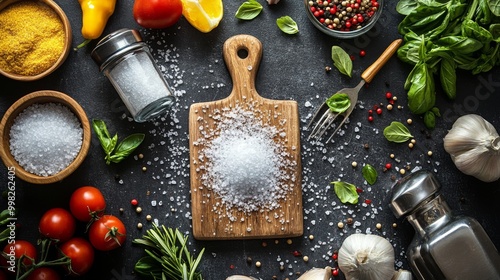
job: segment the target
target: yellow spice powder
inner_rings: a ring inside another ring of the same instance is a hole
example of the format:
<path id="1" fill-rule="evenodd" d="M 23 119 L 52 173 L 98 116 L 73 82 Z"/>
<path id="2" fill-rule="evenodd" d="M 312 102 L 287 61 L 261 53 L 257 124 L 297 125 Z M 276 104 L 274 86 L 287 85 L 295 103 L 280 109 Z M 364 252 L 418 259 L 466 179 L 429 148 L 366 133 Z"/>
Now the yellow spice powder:
<path id="1" fill-rule="evenodd" d="M 35 1 L 20 1 L 7 6 L 4 10 L 0 11 L 0 68 L 9 73 L 23 75 L 31 76 L 39 74 L 51 67 L 58 59 L 63 51 L 65 37 L 63 24 L 57 13 L 45 4 Z"/>

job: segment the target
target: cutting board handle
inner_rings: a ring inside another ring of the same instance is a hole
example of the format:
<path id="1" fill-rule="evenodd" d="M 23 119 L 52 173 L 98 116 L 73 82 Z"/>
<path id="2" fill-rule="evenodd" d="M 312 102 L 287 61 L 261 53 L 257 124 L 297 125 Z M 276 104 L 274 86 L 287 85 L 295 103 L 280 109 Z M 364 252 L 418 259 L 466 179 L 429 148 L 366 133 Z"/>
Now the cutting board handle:
<path id="1" fill-rule="evenodd" d="M 241 101 L 248 100 L 255 100 L 261 98 L 255 88 L 255 80 L 262 56 L 262 43 L 256 38 L 250 35 L 243 34 L 241 35 L 236 35 L 226 40 L 223 46 L 223 54 L 225 62 L 233 82 L 233 86 L 231 94 L 228 98 Z"/>

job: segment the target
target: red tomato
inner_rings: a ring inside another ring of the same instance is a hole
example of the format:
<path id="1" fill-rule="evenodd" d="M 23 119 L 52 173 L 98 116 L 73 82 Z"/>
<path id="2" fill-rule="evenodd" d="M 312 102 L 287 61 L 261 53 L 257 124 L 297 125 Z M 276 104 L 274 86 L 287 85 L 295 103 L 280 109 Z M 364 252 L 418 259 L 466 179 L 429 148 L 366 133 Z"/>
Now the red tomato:
<path id="1" fill-rule="evenodd" d="M 59 274 L 54 269 L 47 267 L 38 267 L 40 268 L 36 268 L 33 272 L 32 271 L 26 279 L 29 280 L 60 280 L 61 278 Z"/>
<path id="2" fill-rule="evenodd" d="M 6 259 L 2 257 L 1 262 L 2 266 L 8 267 L 12 267 L 16 266 L 16 261 L 24 255 L 23 262 L 26 265 L 31 265 L 37 257 L 37 250 L 33 244 L 28 241 L 22 240 L 15 240 L 15 243 L 9 243 L 5 246 L 3 251 L 6 255 Z"/>
<path id="3" fill-rule="evenodd" d="M 74 218 L 69 211 L 62 208 L 53 208 L 44 213 L 40 220 L 39 226 L 39 230 L 42 235 L 48 238 L 54 239 L 60 242 L 64 242 L 70 239 L 73 235 L 75 231 L 76 226 L 76 222 Z"/>
<path id="4" fill-rule="evenodd" d="M 148 28 L 155 28 L 160 29 L 169 27 L 175 24 L 180 18 L 182 14 L 182 4 L 181 0 L 135 0 L 133 7 L 133 16 L 137 23 L 143 27 Z"/>
<path id="5" fill-rule="evenodd" d="M 89 239 L 91 243 L 97 250 L 106 251 L 112 250 L 117 248 L 124 244 L 126 237 L 126 229 L 124 225 L 120 219 L 115 216 L 111 215 L 105 215 L 91 224 L 89 231 Z"/>
<path id="6" fill-rule="evenodd" d="M 71 262 L 68 268 L 69 273 L 72 275 L 82 275 L 89 271 L 93 263 L 94 259 L 94 250 L 91 244 L 86 240 L 79 237 L 75 237 L 62 244 L 59 248 L 63 254 L 71 259 Z"/>
<path id="7" fill-rule="evenodd" d="M 78 220 L 84 222 L 89 222 L 94 219 L 102 215 L 106 207 L 106 203 L 104 197 L 98 188 L 91 186 L 83 186 L 74 191 L 70 199 L 70 210 L 74 217 Z"/>

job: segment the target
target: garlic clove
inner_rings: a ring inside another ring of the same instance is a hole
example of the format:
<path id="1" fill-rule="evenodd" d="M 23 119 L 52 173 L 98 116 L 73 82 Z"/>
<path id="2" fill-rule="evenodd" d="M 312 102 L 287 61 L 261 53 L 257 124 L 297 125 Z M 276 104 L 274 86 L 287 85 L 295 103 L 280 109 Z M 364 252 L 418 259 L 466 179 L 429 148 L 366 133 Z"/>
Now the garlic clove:
<path id="1" fill-rule="evenodd" d="M 401 270 L 401 269 L 397 271 L 394 274 L 393 278 L 390 280 L 413 280 L 413 276 L 411 272 L 406 270 Z"/>
<path id="2" fill-rule="evenodd" d="M 332 271 L 331 267 L 328 266 L 324 268 L 313 268 L 307 271 L 298 278 L 298 280 L 329 280 L 331 276 Z"/>
<path id="3" fill-rule="evenodd" d="M 376 235 L 368 234 L 352 234 L 345 239 L 338 253 L 338 264 L 340 269 L 344 274 L 347 280 L 390 280 L 394 273 L 394 247 L 384 238 Z"/>
<path id="4" fill-rule="evenodd" d="M 225 279 L 228 280 L 259 280 L 256 278 L 247 276 L 239 275 L 232 275 Z"/>

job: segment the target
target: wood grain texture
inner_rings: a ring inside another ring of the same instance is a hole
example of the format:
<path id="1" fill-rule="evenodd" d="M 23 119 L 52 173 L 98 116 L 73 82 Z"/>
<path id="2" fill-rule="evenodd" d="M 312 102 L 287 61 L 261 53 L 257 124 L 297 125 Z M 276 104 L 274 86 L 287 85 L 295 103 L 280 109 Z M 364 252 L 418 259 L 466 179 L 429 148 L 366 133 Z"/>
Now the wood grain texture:
<path id="1" fill-rule="evenodd" d="M 255 89 L 255 79 L 262 55 L 262 43 L 257 39 L 249 35 L 237 35 L 228 39 L 223 46 L 223 53 L 227 68 L 233 80 L 233 86 L 231 94 L 225 99 L 209 102 L 192 104 L 189 113 L 190 165 L 190 175 L 193 235 L 197 239 L 206 240 L 274 238 L 299 236 L 303 234 L 303 216 L 302 207 L 300 137 L 298 107 L 297 102 L 272 100 L 261 97 Z M 247 213 L 233 209 L 226 209 L 220 205 L 221 201 L 210 188 L 203 185 L 201 177 L 204 173 L 203 169 L 199 169 L 198 157 L 205 146 L 197 141 L 204 137 L 200 129 L 203 125 L 203 130 L 216 129 L 217 125 L 212 117 L 216 111 L 235 107 L 252 108 L 256 116 L 266 120 L 266 125 L 280 127 L 286 134 L 285 139 L 280 141 L 289 153 L 289 157 L 295 164 L 291 166 L 295 179 L 286 181 L 291 187 L 285 198 L 279 201 L 279 207 L 273 210 L 255 211 Z"/>

